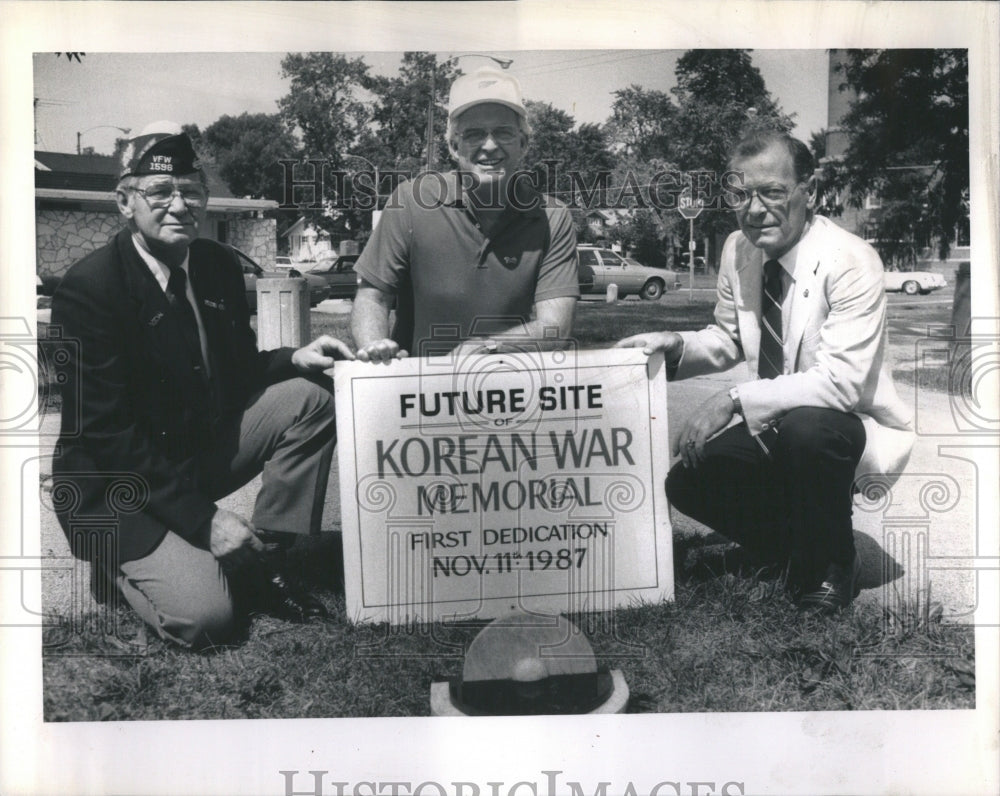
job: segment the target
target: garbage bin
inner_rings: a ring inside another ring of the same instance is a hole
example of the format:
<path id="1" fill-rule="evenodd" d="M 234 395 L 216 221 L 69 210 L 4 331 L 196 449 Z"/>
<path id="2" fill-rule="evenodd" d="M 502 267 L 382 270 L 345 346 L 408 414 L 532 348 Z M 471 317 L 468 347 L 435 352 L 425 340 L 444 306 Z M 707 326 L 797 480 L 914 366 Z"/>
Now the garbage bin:
<path id="1" fill-rule="evenodd" d="M 268 350 L 285 346 L 298 348 L 310 340 L 310 312 L 308 283 L 303 277 L 287 278 L 262 278 L 257 280 L 257 316 L 258 322 L 257 337 L 259 350 Z"/>

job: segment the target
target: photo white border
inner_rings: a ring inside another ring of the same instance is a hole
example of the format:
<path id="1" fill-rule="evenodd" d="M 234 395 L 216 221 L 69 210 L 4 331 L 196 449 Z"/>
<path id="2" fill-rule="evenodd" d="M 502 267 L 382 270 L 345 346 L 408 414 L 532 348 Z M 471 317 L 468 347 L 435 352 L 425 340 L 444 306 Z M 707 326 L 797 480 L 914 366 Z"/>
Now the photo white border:
<path id="1" fill-rule="evenodd" d="M 43 724 L 39 630 L 0 628 L 0 791 L 7 793 L 285 793 L 279 770 L 327 770 L 326 782 L 440 782 L 454 794 L 453 781 L 477 783 L 489 796 L 488 782 L 504 782 L 503 795 L 519 780 L 535 782 L 544 794 L 545 771 L 561 771 L 558 782 L 579 781 L 587 794 L 606 781 L 611 795 L 633 783 L 640 794 L 659 782 L 715 782 L 714 794 L 727 782 L 742 782 L 744 793 L 985 793 L 998 791 L 998 629 L 976 629 L 977 707 L 976 711 L 658 715 L 550 718 L 132 722 L 100 724 Z M 461 50 L 752 47 L 758 49 L 849 47 L 967 47 L 970 52 L 973 278 L 972 317 L 997 318 L 998 206 L 999 5 L 988 2 L 776 2 L 350 3 L 0 3 L 0 96 L 3 102 L 0 136 L 0 316 L 32 315 L 34 243 L 32 144 L 32 52 L 67 51 Z M 0 527 L 6 541 L 24 524 L 37 528 L 37 506 L 21 505 L 17 487 L 28 450 L 0 447 Z M 978 519 L 997 528 L 997 500 L 980 500 Z M 24 396 L 0 392 L 0 409 L 21 405 Z M 981 321 L 973 332 L 996 335 L 996 323 Z M 980 576 L 996 598 L 996 571 Z M 12 593 L 1 581 L 0 600 Z"/>

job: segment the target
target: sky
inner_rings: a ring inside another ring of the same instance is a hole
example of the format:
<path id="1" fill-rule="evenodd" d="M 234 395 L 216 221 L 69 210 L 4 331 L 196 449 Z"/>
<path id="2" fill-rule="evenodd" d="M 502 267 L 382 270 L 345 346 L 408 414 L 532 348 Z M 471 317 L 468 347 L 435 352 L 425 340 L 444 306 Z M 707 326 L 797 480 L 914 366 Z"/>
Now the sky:
<path id="1" fill-rule="evenodd" d="M 79 131 L 82 145 L 110 155 L 120 126 L 136 132 L 152 121 L 164 119 L 206 127 L 224 114 L 277 112 L 277 100 L 287 92 L 289 81 L 281 78 L 280 62 L 285 53 L 87 53 L 79 64 L 47 52 L 34 54 L 36 149 L 74 153 Z M 492 52 L 494 56 L 515 60 L 511 70 L 520 79 L 525 99 L 546 101 L 572 115 L 578 123 L 602 123 L 609 117 L 614 91 L 634 84 L 667 92 L 674 84 L 674 68 L 682 50 L 534 50 Z M 804 50 L 754 50 L 751 56 L 771 92 L 786 113 L 795 114 L 795 134 L 807 141 L 811 133 L 826 126 L 827 100 L 827 52 L 822 49 Z M 358 53 L 376 74 L 395 74 L 400 53 Z M 459 63 L 466 72 L 487 60 L 468 56 Z M 459 53 L 441 51 L 439 60 Z"/>

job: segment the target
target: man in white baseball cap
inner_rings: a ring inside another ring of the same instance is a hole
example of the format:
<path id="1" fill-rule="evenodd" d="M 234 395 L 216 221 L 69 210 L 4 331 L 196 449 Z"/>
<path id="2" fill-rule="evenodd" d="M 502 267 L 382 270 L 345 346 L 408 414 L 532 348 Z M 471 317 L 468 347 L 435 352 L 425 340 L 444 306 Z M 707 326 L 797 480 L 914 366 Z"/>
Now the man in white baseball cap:
<path id="1" fill-rule="evenodd" d="M 569 210 L 536 191 L 527 172 L 518 172 L 529 142 L 530 130 L 518 80 L 509 74 L 491 67 L 455 79 L 450 91 L 447 142 L 458 169 L 447 174 L 425 173 L 397 187 L 356 266 L 360 281 L 352 315 L 352 331 L 361 361 L 384 362 L 411 353 L 424 356 L 446 354 L 465 343 L 472 350 L 494 350 L 526 343 L 553 345 L 569 336 L 579 291 L 576 266 L 576 237 Z M 389 312 L 395 306 L 396 323 L 390 331 Z"/>

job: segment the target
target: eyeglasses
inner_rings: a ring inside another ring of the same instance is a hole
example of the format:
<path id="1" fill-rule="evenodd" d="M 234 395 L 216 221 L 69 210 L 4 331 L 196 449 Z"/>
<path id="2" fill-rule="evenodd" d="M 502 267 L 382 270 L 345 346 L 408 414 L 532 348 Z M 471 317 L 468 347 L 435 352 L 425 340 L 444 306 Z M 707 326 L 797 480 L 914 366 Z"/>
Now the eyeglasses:
<path id="1" fill-rule="evenodd" d="M 741 189 L 733 207 L 738 210 L 746 210 L 751 204 L 755 195 L 766 208 L 774 208 L 787 202 L 795 188 L 805 183 L 800 182 L 791 190 L 779 185 L 775 186 L 765 186 L 749 190 Z"/>
<path id="2" fill-rule="evenodd" d="M 189 208 L 198 209 L 205 207 L 208 198 L 206 190 L 199 186 L 184 186 L 178 187 L 168 184 L 158 184 L 145 189 L 133 186 L 132 190 L 143 195 L 147 202 L 151 207 L 160 209 L 169 207 L 175 196 L 180 196 L 185 205 Z"/>
<path id="3" fill-rule="evenodd" d="M 478 128 L 471 128 L 463 131 L 458 135 L 464 144 L 471 146 L 481 146 L 490 136 L 497 144 L 506 145 L 513 143 L 519 135 L 518 129 L 510 126 L 505 126 L 489 130 Z"/>

